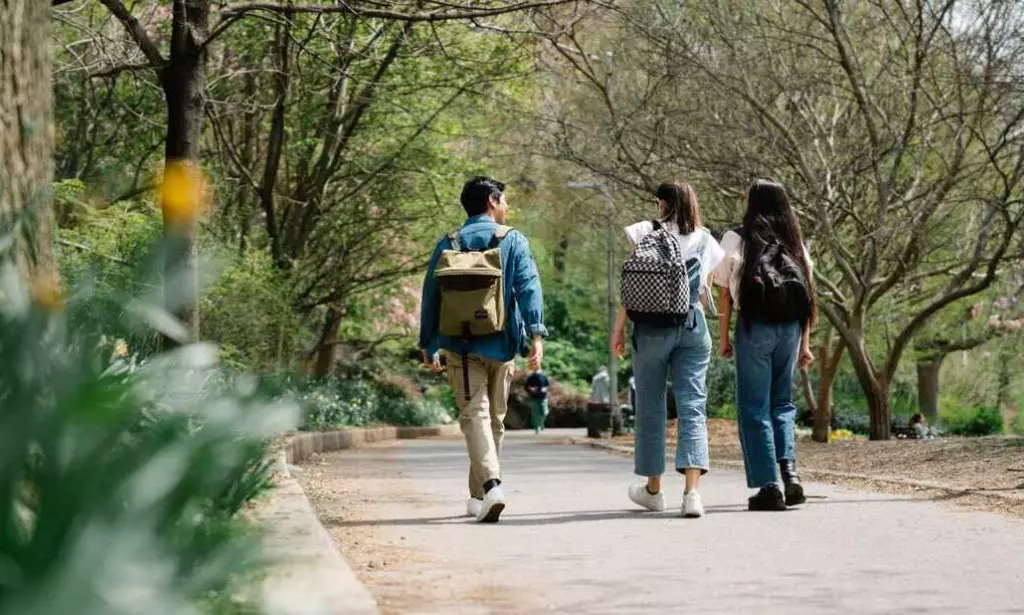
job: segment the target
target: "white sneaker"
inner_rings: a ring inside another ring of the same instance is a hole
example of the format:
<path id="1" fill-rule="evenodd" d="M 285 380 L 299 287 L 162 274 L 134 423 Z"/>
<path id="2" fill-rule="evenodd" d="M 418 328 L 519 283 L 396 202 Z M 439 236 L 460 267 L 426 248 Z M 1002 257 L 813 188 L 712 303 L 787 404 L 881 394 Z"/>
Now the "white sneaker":
<path id="1" fill-rule="evenodd" d="M 705 512 L 700 495 L 695 489 L 684 495 L 682 510 L 682 516 L 686 518 L 699 518 L 703 516 Z"/>
<path id="2" fill-rule="evenodd" d="M 479 515 L 483 500 L 471 497 L 467 499 L 466 508 L 466 515 L 469 517 L 476 517 Z"/>
<path id="3" fill-rule="evenodd" d="M 480 508 L 476 516 L 477 521 L 483 523 L 497 523 L 506 505 L 505 498 L 503 491 L 500 486 L 496 486 L 489 490 L 480 504 Z"/>
<path id="4" fill-rule="evenodd" d="M 653 495 L 648 492 L 646 487 L 646 483 L 640 483 L 630 486 L 628 492 L 631 501 L 640 506 L 654 512 L 660 512 L 665 510 L 665 500 L 662 492 Z"/>

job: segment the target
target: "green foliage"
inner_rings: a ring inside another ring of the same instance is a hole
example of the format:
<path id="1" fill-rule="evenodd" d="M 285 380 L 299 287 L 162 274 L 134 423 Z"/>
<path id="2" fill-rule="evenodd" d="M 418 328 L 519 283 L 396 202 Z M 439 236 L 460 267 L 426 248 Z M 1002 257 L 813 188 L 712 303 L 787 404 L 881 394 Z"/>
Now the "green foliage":
<path id="1" fill-rule="evenodd" d="M 1012 427 L 1014 433 L 1020 436 L 1024 436 L 1024 411 L 1018 409 L 1015 420 Z"/>
<path id="2" fill-rule="evenodd" d="M 736 378 L 734 361 L 721 358 L 713 349 L 706 382 L 708 395 L 707 406 L 708 416 L 714 418 L 735 419 L 737 411 L 735 396 Z"/>
<path id="3" fill-rule="evenodd" d="M 726 403 L 718 404 L 714 406 L 708 406 L 708 416 L 711 418 L 733 420 L 737 419 L 738 410 L 735 404 L 727 401 Z"/>
<path id="4" fill-rule="evenodd" d="M 963 404 L 957 400 L 948 396 L 943 396 L 940 400 L 940 417 L 942 421 L 942 430 L 950 434 L 968 436 L 982 436 L 998 434 L 1002 433 L 1004 428 L 1002 415 L 998 408 L 987 406 L 973 406 Z"/>
<path id="5" fill-rule="evenodd" d="M 287 365 L 304 335 L 300 318 L 293 308 L 289 286 L 281 272 L 275 269 L 268 253 L 264 251 L 249 250 L 241 257 L 210 242 L 206 253 L 214 258 L 222 270 L 214 282 L 201 294 L 200 309 L 204 337 L 216 341 L 231 352 L 231 365 L 241 369 L 267 371 Z"/>
<path id="6" fill-rule="evenodd" d="M 13 265 L 1 265 L 0 278 L 0 494 L 0 615 L 41 615 L 45 613 L 115 614 L 139 612 L 138 596 L 145 596 L 147 613 L 190 614 L 213 592 L 225 592 L 233 580 L 259 563 L 254 540 L 236 514 L 270 486 L 266 439 L 294 426 L 295 412 L 289 404 L 264 402 L 249 378 L 231 378 L 217 367 L 215 347 L 204 344 L 190 345 L 137 362 L 120 358 L 104 334 L 103 308 L 93 295 L 79 288 L 63 306 L 52 297 L 32 298 Z M 149 315 L 154 325 L 170 318 L 140 298 L 134 312 Z"/>
<path id="7" fill-rule="evenodd" d="M 450 399 L 451 407 L 443 394 L 435 393 L 429 397 L 416 399 L 389 384 L 366 379 L 332 379 L 322 383 L 311 382 L 301 386 L 298 398 L 304 409 L 304 420 L 301 428 L 305 430 L 323 430 L 341 427 L 359 427 L 377 425 L 422 426 L 450 423 L 452 419 L 450 408 L 454 406 L 454 399 Z"/>
<path id="8" fill-rule="evenodd" d="M 868 413 L 864 411 L 839 407 L 838 406 L 833 409 L 831 424 L 832 430 L 846 430 L 859 435 L 865 435 L 869 433 L 870 423 L 870 419 Z"/>
<path id="9" fill-rule="evenodd" d="M 158 351 L 160 338 L 151 328 L 138 326 L 127 318 L 127 307 L 136 296 L 154 301 L 162 291 L 158 267 L 152 247 L 161 233 L 159 219 L 146 211 L 144 205 L 133 203 L 121 203 L 83 214 L 72 227 L 58 229 L 57 257 L 62 277 L 68 286 L 86 295 L 92 311 L 86 316 L 90 325 L 100 328 L 108 337 L 124 340 L 133 354 L 145 357 Z"/>

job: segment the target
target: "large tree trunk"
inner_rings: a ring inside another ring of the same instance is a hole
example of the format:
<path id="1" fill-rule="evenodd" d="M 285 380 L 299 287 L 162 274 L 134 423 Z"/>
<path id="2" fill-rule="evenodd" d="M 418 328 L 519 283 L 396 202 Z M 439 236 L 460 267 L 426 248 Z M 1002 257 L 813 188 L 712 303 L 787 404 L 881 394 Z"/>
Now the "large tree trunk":
<path id="1" fill-rule="evenodd" d="M 56 279 L 53 266 L 51 186 L 53 175 L 52 60 L 52 42 L 50 38 L 51 11 L 50 2 L 38 0 L 0 0 L 0 224 L 6 225 L 24 215 L 23 232 L 17 239 L 15 257 L 23 271 L 32 278 Z"/>
<path id="2" fill-rule="evenodd" d="M 333 368 L 338 335 L 342 318 L 342 313 L 338 308 L 330 307 L 327 312 L 318 346 L 313 376 L 319 379 L 327 377 Z"/>
<path id="3" fill-rule="evenodd" d="M 944 356 L 937 356 L 917 361 L 919 411 L 923 413 L 930 424 L 935 424 L 939 411 L 939 377 Z"/>
<path id="4" fill-rule="evenodd" d="M 205 81 L 204 68 L 205 53 L 201 45 L 208 32 L 209 0 L 175 0 L 173 8 L 173 24 L 169 62 L 161 72 L 161 83 L 165 96 L 168 116 L 165 152 L 165 169 L 175 165 L 184 164 L 198 169 L 199 149 L 203 118 Z M 194 214 L 184 218 L 164 207 L 164 227 L 169 236 L 170 253 L 166 265 L 167 284 L 165 288 L 169 308 L 186 326 L 193 340 L 198 338 L 200 322 L 197 300 L 198 288 L 198 256 L 196 242 L 197 216 L 202 203 L 193 203 Z M 177 341 L 165 337 L 165 346 L 174 346 Z M 171 285 L 176 278 L 179 284 Z"/>

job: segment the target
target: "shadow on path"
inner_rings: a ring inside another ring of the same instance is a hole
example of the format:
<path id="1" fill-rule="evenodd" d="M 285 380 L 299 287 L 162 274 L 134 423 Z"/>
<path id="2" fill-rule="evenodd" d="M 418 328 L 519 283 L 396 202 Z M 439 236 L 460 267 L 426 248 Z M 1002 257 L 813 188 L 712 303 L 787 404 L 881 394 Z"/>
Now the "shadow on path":
<path id="1" fill-rule="evenodd" d="M 660 513 L 653 513 L 632 509 L 626 510 L 576 511 L 542 513 L 504 514 L 499 525 L 520 526 L 531 526 L 552 525 L 622 519 L 653 520 L 662 520 L 679 517 L 678 509 L 670 509 Z M 473 520 L 463 515 L 457 516 L 403 518 L 391 519 L 344 519 L 337 517 L 326 517 L 322 519 L 324 526 L 334 528 L 370 526 L 408 526 L 441 525 L 472 523 Z M 830 505 L 843 505 L 869 503 L 876 504 L 915 502 L 922 501 L 915 498 L 890 498 L 881 499 L 820 500 L 815 502 L 813 506 Z M 731 513 L 748 513 L 747 509 L 745 505 L 718 505 L 705 507 L 708 516 Z M 792 508 L 784 512 L 791 514 L 798 513 L 802 508 Z M 768 513 L 749 513 L 750 514 L 770 514 Z"/>

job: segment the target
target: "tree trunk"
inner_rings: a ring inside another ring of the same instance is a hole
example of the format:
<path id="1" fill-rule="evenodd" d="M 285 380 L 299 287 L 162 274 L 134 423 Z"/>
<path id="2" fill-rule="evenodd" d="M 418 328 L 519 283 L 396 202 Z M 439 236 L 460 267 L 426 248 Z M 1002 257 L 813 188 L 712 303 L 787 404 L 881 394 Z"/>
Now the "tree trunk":
<path id="1" fill-rule="evenodd" d="M 21 270 L 33 279 L 47 278 L 57 280 L 53 264 L 52 241 L 53 118 L 52 113 L 52 43 L 50 39 L 51 3 L 38 0 L 0 0 L 0 225 L 6 226 L 24 214 L 23 234 L 18 237 L 14 255 Z"/>
<path id="2" fill-rule="evenodd" d="M 326 378 L 332 370 L 336 353 L 336 345 L 343 313 L 338 308 L 329 307 L 327 313 L 318 346 L 313 376 L 318 379 Z"/>
<path id="3" fill-rule="evenodd" d="M 160 74 L 167 107 L 167 131 L 165 147 L 165 169 L 176 164 L 198 165 L 200 140 L 204 108 L 205 77 L 204 72 L 205 53 L 201 45 L 208 33 L 209 0 L 175 0 L 173 7 L 173 24 L 169 62 Z M 165 298 L 169 308 L 186 326 L 193 340 L 198 338 L 200 322 L 197 300 L 199 274 L 197 265 L 198 255 L 196 241 L 197 215 L 190 215 L 187 220 L 172 219 L 166 207 L 164 213 L 164 224 L 170 247 L 165 270 Z M 174 347 L 176 340 L 164 338 L 165 347 Z M 201 203 L 194 203 L 194 211 L 198 215 Z M 174 285 L 176 278 L 181 283 Z"/>
<path id="4" fill-rule="evenodd" d="M 812 439 L 817 442 L 827 443 L 830 437 L 832 412 L 831 407 L 834 381 L 844 349 L 841 340 L 834 348 L 830 345 L 830 335 L 819 348 L 819 360 L 820 370 L 817 400 L 815 407 L 814 422 L 812 432 Z"/>
<path id="5" fill-rule="evenodd" d="M 935 424 L 939 411 L 939 377 L 944 356 L 938 356 L 923 360 L 917 361 L 918 391 L 919 409 L 930 424 Z"/>
<path id="6" fill-rule="evenodd" d="M 1001 348 L 999 354 L 999 371 L 997 383 L 996 406 L 1002 413 L 1011 402 L 1010 397 L 1010 390 L 1012 383 L 1012 377 L 1017 358 L 1013 350 L 1013 346 L 1008 340 L 1002 342 Z"/>
<path id="7" fill-rule="evenodd" d="M 870 423 L 869 436 L 870 440 L 888 440 L 890 436 L 889 395 L 889 384 L 885 378 L 884 374 L 880 374 L 874 367 L 861 336 L 856 344 L 847 343 L 847 347 L 857 377 L 868 403 Z"/>
<path id="8" fill-rule="evenodd" d="M 283 255 L 281 231 L 275 206 L 274 196 L 280 163 L 286 139 L 286 129 L 285 125 L 290 83 L 290 49 L 292 22 L 292 13 L 285 13 L 281 22 L 276 26 L 275 35 L 276 69 L 273 82 L 275 99 L 269 135 L 263 176 L 259 192 L 260 205 L 264 213 L 264 219 L 274 265 L 280 269 L 287 269 L 291 262 Z"/>
<path id="9" fill-rule="evenodd" d="M 886 440 L 890 439 L 891 433 L 889 399 L 889 391 L 887 385 L 879 384 L 868 395 L 869 410 L 870 416 L 869 439 L 874 440 Z"/>

